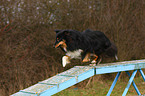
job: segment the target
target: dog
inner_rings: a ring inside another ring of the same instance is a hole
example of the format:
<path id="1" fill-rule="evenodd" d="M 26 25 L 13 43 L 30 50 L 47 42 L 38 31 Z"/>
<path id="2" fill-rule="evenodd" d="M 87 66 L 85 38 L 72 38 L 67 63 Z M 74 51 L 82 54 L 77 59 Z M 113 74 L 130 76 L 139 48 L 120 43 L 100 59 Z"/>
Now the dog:
<path id="1" fill-rule="evenodd" d="M 82 62 L 89 62 L 90 60 L 90 56 L 94 56 L 95 58 L 91 63 L 95 64 L 99 64 L 101 61 L 101 54 L 104 54 L 110 57 L 115 57 L 117 60 L 117 48 L 114 43 L 113 43 L 108 39 L 104 33 L 99 31 L 95 31 L 88 29 L 82 32 L 77 31 L 75 30 L 68 29 L 64 30 L 55 30 L 56 34 L 56 40 L 54 46 L 56 48 L 60 47 L 66 54 L 66 55 L 62 57 L 62 64 L 64 68 L 66 65 L 66 64 L 70 63 L 70 59 L 76 58 L 77 59 L 82 59 Z"/>

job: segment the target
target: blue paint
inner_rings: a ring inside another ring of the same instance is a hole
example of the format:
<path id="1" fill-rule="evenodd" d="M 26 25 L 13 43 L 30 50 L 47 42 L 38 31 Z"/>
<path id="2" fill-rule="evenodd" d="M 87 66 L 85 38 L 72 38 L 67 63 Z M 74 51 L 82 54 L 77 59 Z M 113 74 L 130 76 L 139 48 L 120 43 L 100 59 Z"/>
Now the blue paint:
<path id="1" fill-rule="evenodd" d="M 76 84 L 76 79 L 74 78 L 71 79 L 65 82 L 61 83 L 60 84 L 55 86 L 56 87 L 51 90 L 49 90 L 49 89 L 41 93 L 40 96 L 48 96 L 49 95 L 50 96 L 59 92 L 75 84 Z"/>
<path id="2" fill-rule="evenodd" d="M 74 89 L 74 90 L 78 90 L 78 87 L 77 87 L 75 88 Z"/>
<path id="3" fill-rule="evenodd" d="M 144 80 L 145 82 L 145 76 L 142 70 L 140 68 L 139 71 L 142 76 L 142 77 Z"/>
<path id="4" fill-rule="evenodd" d="M 132 74 L 132 75 L 129 80 L 127 86 L 124 91 L 122 95 L 122 96 L 126 96 L 126 95 L 131 84 L 137 72 L 137 70 L 135 70 Z"/>
<path id="5" fill-rule="evenodd" d="M 142 95 L 141 94 L 136 85 L 134 81 L 133 80 L 132 84 L 136 91 L 138 95 Z M 130 74 L 127 70 L 126 72 L 129 77 L 130 77 Z"/>
<path id="6" fill-rule="evenodd" d="M 128 71 L 137 69 L 141 69 L 140 68 L 135 66 L 140 66 L 141 68 L 145 68 L 145 63 L 140 63 L 142 64 L 132 64 L 120 65 L 106 66 L 108 67 L 105 66 L 100 68 L 96 68 L 96 74 L 100 74 L 111 73 L 123 71 Z"/>
<path id="7" fill-rule="evenodd" d="M 10 96 L 37 96 L 37 94 L 33 94 L 22 92 L 18 92 L 12 95 Z"/>
<path id="8" fill-rule="evenodd" d="M 77 80 L 78 78 L 78 82 L 80 82 L 86 79 L 95 75 L 94 73 L 94 69 L 95 68 L 91 69 L 87 72 L 80 75 L 78 75 Z"/>
<path id="9" fill-rule="evenodd" d="M 113 89 L 116 84 L 117 81 L 121 73 L 122 72 L 118 72 L 110 88 L 106 96 L 110 96 Z"/>

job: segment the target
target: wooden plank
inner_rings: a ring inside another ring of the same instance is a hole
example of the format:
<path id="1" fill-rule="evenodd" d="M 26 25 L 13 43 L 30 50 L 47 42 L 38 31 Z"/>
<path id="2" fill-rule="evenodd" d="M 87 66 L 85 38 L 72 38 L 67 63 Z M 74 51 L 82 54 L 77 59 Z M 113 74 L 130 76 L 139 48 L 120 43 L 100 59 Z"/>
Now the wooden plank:
<path id="1" fill-rule="evenodd" d="M 50 89 L 48 89 L 48 91 L 41 93 L 43 94 L 47 94 L 52 95 L 56 93 L 69 87 L 75 84 L 76 84 L 76 79 L 73 77 L 59 76 L 53 76 L 53 77 L 44 81 L 38 83 L 40 84 L 53 85 L 55 85 L 56 88 L 55 89 L 50 91 Z"/>
<path id="2" fill-rule="evenodd" d="M 83 80 L 84 80 L 94 75 L 94 68 L 89 67 L 87 68 L 74 68 L 76 67 L 72 68 L 68 70 L 57 75 L 50 78 L 32 86 L 23 90 L 20 90 L 20 92 L 31 94 L 36 94 L 40 96 L 49 96 L 59 92 L 60 91 L 64 90 L 65 89 L 82 81 Z M 17 94 L 19 94 L 19 92 L 14 95 L 10 95 L 13 96 L 21 96 Z M 25 96 L 27 96 L 26 94 Z"/>
<path id="3" fill-rule="evenodd" d="M 38 83 L 45 84 L 56 85 L 67 81 L 73 78 L 74 77 L 70 77 L 55 75 L 57 76 L 54 76 L 41 82 Z"/>
<path id="4" fill-rule="evenodd" d="M 81 81 L 90 77 L 96 74 L 94 74 L 95 72 L 94 68 L 90 67 L 74 67 L 66 71 L 59 74 L 57 75 L 64 76 L 72 76 L 76 78 L 77 82 L 81 82 Z"/>
<path id="5" fill-rule="evenodd" d="M 131 61 L 126 61 L 113 63 L 101 64 L 98 66 L 74 66 L 80 68 L 91 67 L 96 69 L 95 73 L 98 74 L 112 73 L 122 71 L 127 71 L 132 70 L 145 68 L 145 59 L 141 60 L 137 60 Z"/>
<path id="6" fill-rule="evenodd" d="M 43 96 L 42 93 L 46 93 L 47 92 L 49 94 L 51 94 L 51 90 L 52 91 L 57 89 L 57 86 L 53 85 L 41 84 L 37 83 L 39 84 L 36 84 L 30 87 L 23 90 L 20 90 L 20 92 L 32 94 L 35 94 Z M 45 94 L 44 96 L 46 96 Z M 49 90 L 49 91 L 48 92 L 48 90 Z M 26 96 L 27 96 L 27 95 L 26 94 Z"/>
<path id="7" fill-rule="evenodd" d="M 37 94 L 33 94 L 20 92 L 18 92 L 12 95 L 10 96 L 37 96 Z"/>
<path id="8" fill-rule="evenodd" d="M 100 74 L 111 73 L 121 71 L 126 71 L 138 69 L 143 68 L 145 68 L 145 64 L 137 64 L 140 66 L 136 66 L 136 64 L 130 64 L 126 65 L 122 65 L 114 66 L 106 67 L 96 68 L 96 74 Z"/>
<path id="9" fill-rule="evenodd" d="M 89 67 L 79 67 L 81 68 L 77 67 L 74 67 L 66 71 L 59 74 L 58 75 L 72 76 L 77 76 L 93 68 Z"/>
<path id="10" fill-rule="evenodd" d="M 96 68 L 96 74 L 101 74 L 110 73 L 122 71 L 126 71 L 138 69 L 143 68 L 145 68 L 145 60 L 136 60 L 134 61 L 127 61 L 114 63 L 110 64 L 112 63 L 105 64 L 105 66 L 98 66 L 94 67 Z"/>

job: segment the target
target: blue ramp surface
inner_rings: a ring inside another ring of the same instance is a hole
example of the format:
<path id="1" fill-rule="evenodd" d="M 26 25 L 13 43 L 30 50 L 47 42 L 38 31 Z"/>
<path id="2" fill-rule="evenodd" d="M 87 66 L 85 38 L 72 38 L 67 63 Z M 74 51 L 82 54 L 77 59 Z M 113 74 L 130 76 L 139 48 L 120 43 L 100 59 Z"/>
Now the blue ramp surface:
<path id="1" fill-rule="evenodd" d="M 50 96 L 63 90 L 84 80 L 97 74 L 113 73 L 116 72 L 127 71 L 132 70 L 141 69 L 145 68 L 145 59 L 141 60 L 128 61 L 112 63 L 105 64 L 101 64 L 98 66 L 76 66 L 68 70 L 54 76 L 36 84 L 30 87 L 20 91 L 10 96 Z M 145 78 L 144 75 L 143 78 Z"/>
<path id="2" fill-rule="evenodd" d="M 70 69 L 57 75 L 52 77 L 48 79 L 38 83 L 30 87 L 23 90 L 20 90 L 19 92 L 12 95 L 10 96 L 39 96 L 37 95 L 42 96 L 48 96 L 52 95 L 69 87 L 90 77 L 94 75 L 94 70 L 95 72 L 94 68 L 88 67 L 81 68 L 77 67 L 74 67 Z"/>

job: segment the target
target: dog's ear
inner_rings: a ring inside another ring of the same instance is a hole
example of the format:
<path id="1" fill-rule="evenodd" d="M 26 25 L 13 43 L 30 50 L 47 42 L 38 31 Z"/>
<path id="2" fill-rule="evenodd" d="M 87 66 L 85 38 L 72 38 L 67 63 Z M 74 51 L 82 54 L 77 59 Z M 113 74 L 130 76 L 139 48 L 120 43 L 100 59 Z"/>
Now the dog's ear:
<path id="1" fill-rule="evenodd" d="M 53 31 L 56 31 L 54 32 L 58 33 L 62 30 L 57 29 Z"/>
<path id="2" fill-rule="evenodd" d="M 65 34 L 63 35 L 70 35 L 70 33 L 71 32 L 67 31 L 62 32 Z"/>

